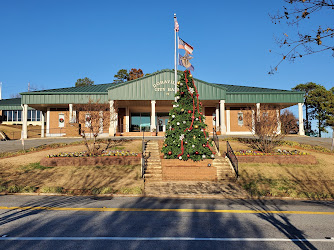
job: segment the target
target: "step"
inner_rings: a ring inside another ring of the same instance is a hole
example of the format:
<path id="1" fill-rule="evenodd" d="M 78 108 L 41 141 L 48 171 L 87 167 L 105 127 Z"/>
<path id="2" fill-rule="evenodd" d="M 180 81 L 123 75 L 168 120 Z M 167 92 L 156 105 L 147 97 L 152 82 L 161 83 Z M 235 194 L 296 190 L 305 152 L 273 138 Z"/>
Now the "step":
<path id="1" fill-rule="evenodd" d="M 162 170 L 157 170 L 159 169 L 155 170 L 146 170 L 145 173 L 146 174 L 161 175 L 162 175 Z"/>
<path id="2" fill-rule="evenodd" d="M 150 178 L 150 179 L 153 178 L 158 178 L 156 179 L 160 178 L 161 179 L 162 178 L 162 174 L 144 174 L 144 177 L 145 179 Z"/>
<path id="3" fill-rule="evenodd" d="M 161 166 L 161 162 L 159 161 L 147 161 L 147 165 L 150 166 L 154 165 Z"/>

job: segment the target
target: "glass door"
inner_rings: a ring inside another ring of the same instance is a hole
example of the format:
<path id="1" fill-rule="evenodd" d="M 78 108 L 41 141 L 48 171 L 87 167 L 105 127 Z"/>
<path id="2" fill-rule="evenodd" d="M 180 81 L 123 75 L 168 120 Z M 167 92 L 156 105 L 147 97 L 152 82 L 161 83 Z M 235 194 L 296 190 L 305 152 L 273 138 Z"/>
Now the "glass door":
<path id="1" fill-rule="evenodd" d="M 158 132 L 166 132 L 167 125 L 168 123 L 168 118 L 170 117 L 158 117 L 157 122 L 158 128 Z"/>

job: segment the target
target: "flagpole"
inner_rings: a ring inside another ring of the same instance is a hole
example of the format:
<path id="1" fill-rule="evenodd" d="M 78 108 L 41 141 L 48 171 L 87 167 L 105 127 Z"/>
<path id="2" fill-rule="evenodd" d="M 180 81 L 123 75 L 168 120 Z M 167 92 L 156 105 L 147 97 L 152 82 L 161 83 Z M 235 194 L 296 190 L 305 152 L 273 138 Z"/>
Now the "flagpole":
<path id="1" fill-rule="evenodd" d="M 177 36 L 177 33 L 175 25 L 176 21 L 177 22 L 176 18 L 176 14 L 174 12 L 174 36 L 175 40 L 174 43 L 175 47 L 174 56 L 174 60 L 175 80 L 174 84 L 175 84 L 174 90 L 175 88 L 175 95 L 177 92 L 177 38 L 176 40 Z M 175 96 L 175 98 L 175 103 L 177 100 Z"/>

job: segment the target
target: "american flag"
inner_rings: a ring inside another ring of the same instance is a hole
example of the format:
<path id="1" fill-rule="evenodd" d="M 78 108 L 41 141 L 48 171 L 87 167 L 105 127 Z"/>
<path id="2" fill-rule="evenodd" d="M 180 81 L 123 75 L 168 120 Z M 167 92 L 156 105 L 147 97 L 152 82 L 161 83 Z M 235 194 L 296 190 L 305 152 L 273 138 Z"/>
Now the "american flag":
<path id="1" fill-rule="evenodd" d="M 179 24 L 178 24 L 176 16 L 174 18 L 174 25 L 175 23 L 174 28 L 177 33 L 178 31 L 179 33 Z"/>

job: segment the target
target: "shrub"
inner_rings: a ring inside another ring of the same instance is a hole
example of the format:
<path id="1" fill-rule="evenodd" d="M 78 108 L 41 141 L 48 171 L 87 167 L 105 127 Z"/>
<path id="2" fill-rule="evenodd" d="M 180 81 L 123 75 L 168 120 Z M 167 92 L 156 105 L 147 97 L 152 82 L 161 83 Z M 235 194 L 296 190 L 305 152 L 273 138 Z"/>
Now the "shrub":
<path id="1" fill-rule="evenodd" d="M 41 193 L 62 193 L 63 191 L 63 187 L 42 187 L 40 190 Z"/>

